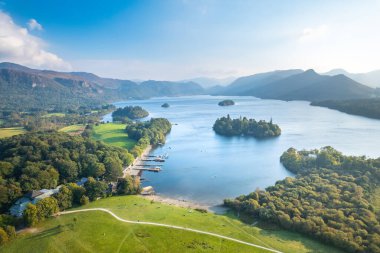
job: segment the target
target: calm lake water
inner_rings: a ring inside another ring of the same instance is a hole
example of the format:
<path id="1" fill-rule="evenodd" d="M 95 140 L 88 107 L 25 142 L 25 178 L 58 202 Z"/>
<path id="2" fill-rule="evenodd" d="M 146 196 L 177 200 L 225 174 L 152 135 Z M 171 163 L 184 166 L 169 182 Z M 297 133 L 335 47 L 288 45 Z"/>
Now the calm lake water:
<path id="1" fill-rule="evenodd" d="M 143 177 L 148 180 L 143 185 L 152 185 L 160 195 L 188 200 L 207 205 L 214 205 L 221 204 L 224 198 L 231 198 L 243 194 L 247 194 L 258 188 L 262 189 L 288 176 L 293 176 L 279 163 L 279 158 L 284 151 L 291 147 L 299 149 L 312 149 L 327 146 L 332 146 L 345 154 L 375 157 L 380 157 L 380 120 L 374 120 L 350 115 L 324 108 L 310 106 L 308 102 L 298 101 L 288 102 L 273 100 L 263 100 L 252 97 L 228 97 L 237 102 L 235 106 L 221 107 L 216 104 L 225 97 L 197 96 L 193 97 L 157 98 L 146 100 L 139 100 L 115 103 L 119 108 L 128 105 L 140 105 L 149 111 L 151 117 L 166 117 L 174 124 L 165 145 L 153 151 L 154 154 L 169 153 L 169 159 L 164 163 L 163 170 L 159 173 L 144 173 Z M 225 137 L 216 135 L 212 129 L 215 119 L 229 114 L 233 117 L 245 116 L 251 118 L 269 120 L 273 117 L 273 122 L 279 125 L 282 130 L 282 135 L 278 138 L 262 140 L 242 137 Z M 169 102 L 170 108 L 160 108 L 164 102 Z M 111 120 L 110 115 L 106 115 L 105 120 Z"/>

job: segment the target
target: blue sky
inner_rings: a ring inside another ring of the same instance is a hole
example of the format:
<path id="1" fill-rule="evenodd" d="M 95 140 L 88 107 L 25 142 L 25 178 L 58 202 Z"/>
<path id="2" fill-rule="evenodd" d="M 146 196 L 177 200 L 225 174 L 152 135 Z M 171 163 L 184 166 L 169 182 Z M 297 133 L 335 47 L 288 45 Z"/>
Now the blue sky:
<path id="1" fill-rule="evenodd" d="M 344 0 L 328 1 L 299 1 L 207 0 L 149 0 L 131 1 L 111 0 L 107 1 L 37 0 L 2 0 L 0 4 L 0 61 L 12 61 L 33 67 L 72 71 L 88 71 L 103 76 L 130 79 L 158 79 L 175 80 L 201 76 L 218 77 L 238 76 L 277 69 L 299 68 L 306 69 L 313 68 L 321 72 L 336 68 L 343 68 L 353 72 L 362 72 L 380 68 L 380 32 L 380 0 L 354 1 Z"/>

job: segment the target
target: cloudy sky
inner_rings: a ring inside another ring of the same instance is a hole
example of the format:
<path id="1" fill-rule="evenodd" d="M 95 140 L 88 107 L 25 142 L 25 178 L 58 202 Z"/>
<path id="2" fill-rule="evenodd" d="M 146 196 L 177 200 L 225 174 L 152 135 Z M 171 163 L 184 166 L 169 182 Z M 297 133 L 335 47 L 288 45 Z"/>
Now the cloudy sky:
<path id="1" fill-rule="evenodd" d="M 157 79 L 176 80 L 202 76 L 217 77 L 239 76 L 277 69 L 299 68 L 306 69 L 312 68 L 320 72 L 327 71 L 334 68 L 343 68 L 352 72 L 365 72 L 380 68 L 380 0 L 355 1 L 343 0 L 288 1 L 280 0 L 167 0 L 161 1 L 138 0 L 134 1 L 120 0 L 103 1 L 77 0 L 0 0 L 0 61 L 10 61 L 37 68 L 70 71 L 85 71 L 108 77 L 131 79 Z"/>

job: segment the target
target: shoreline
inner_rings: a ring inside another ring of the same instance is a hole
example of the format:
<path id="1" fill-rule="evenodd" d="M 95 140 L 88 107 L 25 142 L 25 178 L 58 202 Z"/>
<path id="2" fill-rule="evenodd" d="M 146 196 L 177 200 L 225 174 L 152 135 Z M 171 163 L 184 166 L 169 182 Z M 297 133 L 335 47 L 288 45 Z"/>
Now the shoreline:
<path id="1" fill-rule="evenodd" d="M 136 177 L 140 177 L 142 172 L 141 170 L 135 170 L 134 168 L 139 166 L 136 165 L 140 165 L 144 163 L 142 160 L 142 158 L 148 155 L 153 150 L 153 146 L 152 145 L 148 145 L 148 147 L 144 150 L 140 156 L 136 157 L 132 164 L 127 167 L 123 170 L 123 177 L 127 177 L 125 176 L 128 175 Z"/>
<path id="2" fill-rule="evenodd" d="M 198 203 L 183 199 L 179 198 L 164 196 L 160 195 L 160 193 L 156 193 L 152 195 L 145 195 L 139 194 L 139 196 L 143 198 L 148 200 L 165 204 L 178 207 L 192 209 L 202 209 L 206 210 L 211 213 L 224 213 L 228 209 L 221 204 L 219 205 L 210 205 Z M 148 156 L 154 149 L 153 145 L 149 145 L 142 153 L 140 156 L 136 157 L 132 164 L 127 167 L 123 170 L 123 177 L 129 175 L 135 177 L 141 178 L 143 171 L 133 169 L 138 166 L 144 164 L 143 158 Z M 141 181 L 140 184 L 141 187 Z"/>
<path id="3" fill-rule="evenodd" d="M 157 202 L 169 205 L 183 208 L 194 209 L 203 209 L 209 211 L 207 212 L 215 213 L 215 210 L 211 209 L 214 207 L 220 207 L 218 206 L 214 206 L 206 205 L 189 201 L 184 199 L 179 199 L 171 197 L 163 196 L 155 194 L 156 195 L 139 195 L 142 197 L 151 201 Z"/>

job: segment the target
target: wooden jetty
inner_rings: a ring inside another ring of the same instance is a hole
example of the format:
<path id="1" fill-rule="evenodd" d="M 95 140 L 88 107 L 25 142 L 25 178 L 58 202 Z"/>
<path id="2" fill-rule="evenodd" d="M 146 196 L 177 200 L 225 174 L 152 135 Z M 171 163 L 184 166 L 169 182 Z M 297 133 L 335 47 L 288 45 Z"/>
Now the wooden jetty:
<path id="1" fill-rule="evenodd" d="M 135 168 L 134 170 L 144 171 L 159 172 L 162 170 L 160 167 L 150 167 L 148 168 Z"/>
<path id="2" fill-rule="evenodd" d="M 157 158 L 153 159 L 143 159 L 140 161 L 147 162 L 153 162 L 151 161 L 156 162 L 165 162 L 165 159 L 160 158 Z"/>

